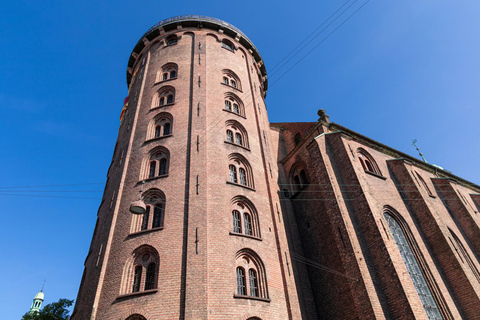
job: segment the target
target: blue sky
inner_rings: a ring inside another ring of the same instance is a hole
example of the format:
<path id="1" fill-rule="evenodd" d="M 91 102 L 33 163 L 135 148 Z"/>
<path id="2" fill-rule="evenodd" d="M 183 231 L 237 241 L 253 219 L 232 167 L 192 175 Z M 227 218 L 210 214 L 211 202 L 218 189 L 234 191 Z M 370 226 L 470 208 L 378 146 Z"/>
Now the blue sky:
<path id="1" fill-rule="evenodd" d="M 127 93 L 125 77 L 127 61 L 133 47 L 146 30 L 162 19 L 183 14 L 200 14 L 220 18 L 240 28 L 256 45 L 265 61 L 270 85 L 267 98 L 267 106 L 271 122 L 298 121 L 316 121 L 318 108 L 325 108 L 333 121 L 403 152 L 417 156 L 411 141 L 415 138 L 428 161 L 440 165 L 454 174 L 480 184 L 479 160 L 480 73 L 479 2 L 471 0 L 457 1 L 436 0 L 370 1 L 313 51 L 283 76 L 287 70 L 363 4 L 366 0 L 322 1 L 256 1 L 229 2 L 223 1 L 103 1 L 31 1 L 19 0 L 3 4 L 0 22 L 0 106 L 0 149 L 0 198 L 3 204 L 0 217 L 0 244 L 4 263 L 0 264 L 1 301 L 4 319 L 19 319 L 29 308 L 33 297 L 40 289 L 45 277 L 45 304 L 62 298 L 76 298 L 103 188 L 115 143 L 123 100 Z M 345 2 L 350 9 L 277 73 L 270 72 L 281 60 Z"/>

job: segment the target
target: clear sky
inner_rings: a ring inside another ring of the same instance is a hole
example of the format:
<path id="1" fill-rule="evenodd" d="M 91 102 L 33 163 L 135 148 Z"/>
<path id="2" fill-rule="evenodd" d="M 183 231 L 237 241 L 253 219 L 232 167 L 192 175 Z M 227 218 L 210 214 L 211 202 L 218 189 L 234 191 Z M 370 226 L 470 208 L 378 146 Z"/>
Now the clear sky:
<path id="1" fill-rule="evenodd" d="M 480 73 L 479 1 L 413 0 L 391 1 L 372 0 L 342 25 L 367 0 L 319 1 L 143 1 L 58 1 L 18 0 L 3 3 L 0 21 L 0 135 L 0 202 L 0 243 L 3 261 L 0 265 L 2 319 L 19 319 L 29 308 L 34 296 L 41 288 L 45 277 L 45 304 L 62 298 L 76 298 L 91 237 L 119 126 L 119 116 L 127 89 L 125 77 L 128 58 L 135 44 L 150 27 L 162 19 L 183 14 L 199 14 L 220 18 L 240 28 L 256 45 L 265 61 L 270 85 L 267 98 L 267 106 L 271 122 L 300 121 L 316 121 L 318 108 L 325 108 L 332 121 L 413 156 L 417 156 L 411 141 L 415 138 L 428 161 L 439 165 L 455 174 L 480 185 L 479 159 Z M 350 8 L 319 35 L 320 27 L 308 47 L 281 68 L 273 68 L 344 3 Z M 316 49 L 294 66 L 316 44 Z M 338 30 L 321 43 L 324 38 L 338 26 Z"/>

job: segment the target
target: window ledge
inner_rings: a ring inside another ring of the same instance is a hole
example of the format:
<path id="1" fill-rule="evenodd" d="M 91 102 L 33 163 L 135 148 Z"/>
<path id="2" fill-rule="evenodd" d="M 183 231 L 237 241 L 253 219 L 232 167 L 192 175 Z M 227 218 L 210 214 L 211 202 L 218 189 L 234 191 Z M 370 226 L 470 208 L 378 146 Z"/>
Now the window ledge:
<path id="1" fill-rule="evenodd" d="M 126 237 L 129 238 L 130 238 L 145 234 L 157 231 L 160 231 L 164 229 L 164 227 L 162 226 L 160 227 L 159 227 L 143 230 L 131 233 Z"/>
<path id="2" fill-rule="evenodd" d="M 154 86 L 160 84 L 171 81 L 171 80 L 175 80 L 178 78 L 176 77 L 172 78 L 171 78 L 164 80 L 156 81 L 154 84 Z"/>
<path id="3" fill-rule="evenodd" d="M 132 293 L 124 294 L 117 297 L 116 300 L 120 300 L 133 297 L 144 295 L 157 293 L 158 289 L 149 289 L 151 290 L 146 290 Z"/>
<path id="4" fill-rule="evenodd" d="M 165 175 L 162 175 L 150 178 L 147 178 L 138 182 L 137 185 L 141 184 L 144 182 L 142 181 L 148 182 L 168 177 L 168 174 L 163 174 Z"/>
<path id="5" fill-rule="evenodd" d="M 232 142 L 226 141 L 224 141 L 225 143 L 235 146 L 242 148 L 248 151 L 252 151 L 248 148 L 243 146 Z"/>
<path id="6" fill-rule="evenodd" d="M 383 176 L 373 172 L 369 171 L 363 171 L 366 173 L 381 179 L 386 180 L 387 180 L 387 178 Z"/>
<path id="7" fill-rule="evenodd" d="M 254 188 L 244 185 L 228 181 L 226 181 L 227 184 L 231 184 L 232 185 L 241 187 L 252 191 L 257 191 Z"/>
<path id="8" fill-rule="evenodd" d="M 149 110 L 150 111 L 156 110 L 162 108 L 163 108 L 174 105 L 175 103 L 174 101 L 173 103 L 169 103 L 159 106 L 154 107 Z"/>
<path id="9" fill-rule="evenodd" d="M 241 295 L 234 294 L 233 297 L 237 299 L 247 299 L 260 301 L 267 302 L 271 302 L 271 300 L 267 298 L 255 297 L 251 296 Z"/>
<path id="10" fill-rule="evenodd" d="M 224 108 L 223 111 L 230 113 L 243 118 L 246 119 L 247 119 L 246 117 L 238 113 L 236 113 L 232 111 L 228 110 Z"/>
<path id="11" fill-rule="evenodd" d="M 228 84 L 221 82 L 221 84 L 230 88 L 232 88 L 242 93 L 244 92 L 240 89 L 236 87 L 232 86 L 229 84 Z"/>
<path id="12" fill-rule="evenodd" d="M 229 235 L 244 237 L 249 238 L 255 240 L 262 241 L 262 239 L 258 237 L 251 235 L 249 235 L 241 233 L 231 232 L 230 230 Z"/>
<path id="13" fill-rule="evenodd" d="M 165 135 L 158 137 L 151 138 L 146 140 L 145 143 L 149 143 L 150 142 L 159 140 L 170 137 L 173 135 L 171 134 L 167 134 L 169 135 Z"/>

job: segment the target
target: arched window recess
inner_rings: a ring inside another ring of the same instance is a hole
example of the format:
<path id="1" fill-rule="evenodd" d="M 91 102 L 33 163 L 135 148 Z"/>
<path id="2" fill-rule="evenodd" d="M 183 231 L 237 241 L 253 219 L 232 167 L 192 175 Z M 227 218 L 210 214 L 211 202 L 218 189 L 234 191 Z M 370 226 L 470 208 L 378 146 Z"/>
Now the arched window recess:
<path id="1" fill-rule="evenodd" d="M 262 261 L 259 257 L 253 250 L 245 248 L 237 252 L 236 256 L 235 277 L 235 291 L 234 298 L 253 299 L 266 302 L 270 302 L 267 285 L 265 267 Z"/>
<path id="2" fill-rule="evenodd" d="M 366 150 L 362 148 L 358 148 L 357 151 L 357 155 L 363 169 L 366 173 L 376 176 L 385 180 L 387 178 L 382 175 L 382 174 L 379 167 L 374 159 Z"/>
<path id="3" fill-rule="evenodd" d="M 147 135 L 146 140 L 159 139 L 165 138 L 171 136 L 173 131 L 173 116 L 169 113 L 163 112 L 156 115 L 150 122 L 147 129 Z"/>
<path id="4" fill-rule="evenodd" d="M 152 101 L 151 109 L 152 109 L 169 106 L 174 104 L 175 102 L 175 88 L 172 86 L 163 86 L 158 90 L 156 94 L 154 94 Z"/>
<path id="5" fill-rule="evenodd" d="M 419 298 L 429 319 L 438 319 L 451 318 L 450 312 L 444 308 L 446 304 L 434 279 L 423 256 L 418 252 L 421 252 L 406 222 L 397 211 L 387 205 L 384 209 L 384 217 L 402 258 L 409 275 L 416 290 Z"/>
<path id="6" fill-rule="evenodd" d="M 242 91 L 242 88 L 240 80 L 238 76 L 232 70 L 228 69 L 223 69 L 222 72 L 222 84 L 230 87 L 239 91 Z"/>
<path id="7" fill-rule="evenodd" d="M 158 275 L 160 259 L 156 249 L 148 245 L 143 245 L 134 250 L 130 258 L 126 261 L 123 273 L 120 291 L 120 298 L 131 295 L 155 293 L 157 291 L 158 283 Z"/>
<path id="8" fill-rule="evenodd" d="M 158 83 L 173 80 L 177 78 L 178 72 L 178 65 L 175 63 L 170 62 L 162 66 L 161 70 L 157 71 L 156 79 L 155 83 Z"/>
<path id="9" fill-rule="evenodd" d="M 165 194 L 159 189 L 154 188 L 149 190 L 142 194 L 142 199 L 145 204 L 145 213 L 141 214 L 132 214 L 132 222 L 130 232 L 131 236 L 133 234 L 140 233 L 162 229 L 164 228 L 166 202 L 165 198 Z"/>
<path id="10" fill-rule="evenodd" d="M 225 142 L 237 146 L 242 147 L 250 151 L 249 144 L 247 132 L 245 128 L 238 121 L 234 120 L 229 120 L 225 122 L 226 131 L 226 135 Z"/>
<path id="11" fill-rule="evenodd" d="M 261 240 L 261 236 L 259 222 L 258 213 L 255 207 L 250 200 L 242 196 L 235 196 L 231 201 L 230 210 L 232 225 L 229 234 L 236 236 L 242 236 L 250 238 L 257 240 Z"/>
<path id="12" fill-rule="evenodd" d="M 229 92 L 225 94 L 224 99 L 224 103 L 223 110 L 234 114 L 241 117 L 246 118 L 244 105 L 241 99 L 236 95 L 233 93 Z"/>
<path id="13" fill-rule="evenodd" d="M 255 191 L 254 186 L 253 171 L 249 163 L 243 155 L 236 153 L 231 153 L 229 157 L 228 176 L 227 183 L 237 185 Z"/>
<path id="14" fill-rule="evenodd" d="M 290 175 L 289 173 L 290 178 L 291 188 L 292 192 L 294 195 L 302 190 L 308 185 L 309 185 L 309 179 L 306 171 L 303 167 L 303 166 L 298 163 L 295 163 L 290 170 Z"/>

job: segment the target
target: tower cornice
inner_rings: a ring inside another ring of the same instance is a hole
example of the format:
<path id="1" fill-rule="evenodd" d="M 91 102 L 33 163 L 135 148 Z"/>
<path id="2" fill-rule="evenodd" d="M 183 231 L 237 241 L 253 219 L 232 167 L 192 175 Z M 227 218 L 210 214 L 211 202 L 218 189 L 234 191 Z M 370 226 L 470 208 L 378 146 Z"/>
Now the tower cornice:
<path id="1" fill-rule="evenodd" d="M 236 40 L 251 52 L 262 74 L 264 89 L 266 92 L 268 88 L 268 83 L 266 69 L 258 50 L 250 39 L 238 28 L 220 19 L 199 15 L 181 15 L 162 20 L 150 28 L 139 40 L 135 46 L 129 58 L 127 69 L 127 84 L 129 87 L 132 76 L 132 71 L 135 63 L 143 50 L 151 41 L 167 32 L 181 28 L 193 28 L 210 29 L 216 31 L 220 31 Z"/>

